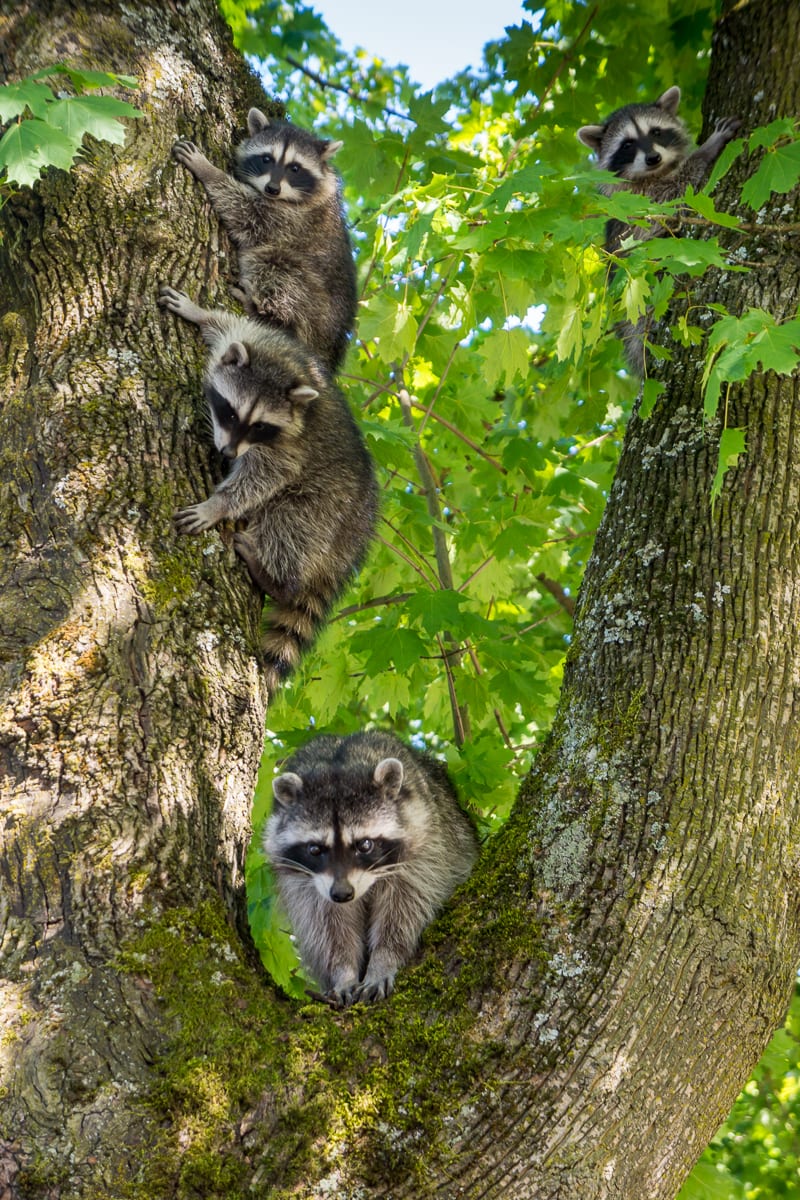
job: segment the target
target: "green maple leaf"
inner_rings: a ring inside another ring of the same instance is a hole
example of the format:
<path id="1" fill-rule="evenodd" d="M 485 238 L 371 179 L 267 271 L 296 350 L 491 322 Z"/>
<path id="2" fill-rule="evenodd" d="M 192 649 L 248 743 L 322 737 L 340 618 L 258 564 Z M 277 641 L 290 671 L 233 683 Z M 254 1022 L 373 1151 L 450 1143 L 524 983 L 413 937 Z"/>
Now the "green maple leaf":
<path id="1" fill-rule="evenodd" d="M 24 80 L 18 83 L 4 85 L 0 87 L 0 121 L 6 122 L 23 113 L 27 107 L 35 117 L 44 117 L 48 105 L 54 100 L 52 91 L 45 85 L 33 82 L 29 80 Z"/>
<path id="2" fill-rule="evenodd" d="M 88 133 L 98 139 L 115 144 L 123 144 L 127 130 L 120 122 L 119 117 L 142 117 L 142 113 L 129 104 L 111 97 L 91 96 L 81 96 L 57 101 L 49 106 L 46 118 L 48 124 L 66 136 L 76 150 L 81 144 L 84 134 Z"/>
<path id="3" fill-rule="evenodd" d="M 483 340 L 478 348 L 478 353 L 484 361 L 487 381 L 498 384 L 504 379 L 506 386 L 510 386 L 516 378 L 526 378 L 528 371 L 529 336 L 522 327 L 492 330 Z"/>
<path id="4" fill-rule="evenodd" d="M 11 126 L 0 140 L 0 170 L 6 169 L 8 181 L 29 186 L 37 180 L 42 169 L 52 165 L 66 170 L 72 165 L 75 147 L 71 139 L 57 129 L 36 117 Z"/>
<path id="5" fill-rule="evenodd" d="M 781 194 L 788 192 L 795 186 L 800 178 L 800 141 L 795 141 L 770 151 L 766 154 L 755 174 L 745 182 L 742 191 L 742 200 L 752 208 L 756 210 L 766 203 L 773 192 Z"/>

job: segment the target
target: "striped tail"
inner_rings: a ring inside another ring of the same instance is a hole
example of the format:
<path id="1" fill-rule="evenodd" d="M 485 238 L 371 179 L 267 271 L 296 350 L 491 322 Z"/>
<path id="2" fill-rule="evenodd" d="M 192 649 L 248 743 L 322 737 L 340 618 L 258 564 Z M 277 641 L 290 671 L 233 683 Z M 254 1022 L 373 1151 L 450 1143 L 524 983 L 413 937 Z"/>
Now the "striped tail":
<path id="1" fill-rule="evenodd" d="M 314 642 L 325 622 L 335 596 L 325 597 L 317 593 L 305 592 L 288 602 L 273 602 L 264 617 L 265 628 L 261 642 L 264 667 L 270 694 L 277 690 L 285 679 L 295 670 L 301 658 Z"/>

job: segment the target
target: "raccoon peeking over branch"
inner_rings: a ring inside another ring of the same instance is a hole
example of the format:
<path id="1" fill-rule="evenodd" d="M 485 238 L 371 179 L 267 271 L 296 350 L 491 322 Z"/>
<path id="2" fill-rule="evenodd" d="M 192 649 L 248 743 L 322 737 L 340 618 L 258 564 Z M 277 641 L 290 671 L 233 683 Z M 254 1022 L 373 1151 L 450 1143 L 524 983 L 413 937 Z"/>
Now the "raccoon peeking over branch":
<path id="1" fill-rule="evenodd" d="M 341 183 L 330 162 L 342 143 L 323 140 L 304 130 L 282 121 L 271 120 L 254 107 L 247 115 L 249 137 L 235 149 L 234 178 L 214 166 L 192 142 L 180 139 L 173 147 L 173 156 L 203 184 L 214 208 L 237 247 L 239 259 L 239 288 L 232 290 L 250 316 L 260 317 L 292 333 L 311 348 L 333 371 L 342 363 L 354 325 L 357 301 L 355 269 L 342 206 Z"/>
<path id="2" fill-rule="evenodd" d="M 392 992 L 397 970 L 412 959 L 423 931 L 456 887 L 469 876 L 478 849 L 473 823 L 459 806 L 444 765 L 383 732 L 370 731 L 343 737 L 320 735 L 289 758 L 285 772 L 273 781 L 274 807 L 264 831 L 264 849 L 277 877 L 279 889 L 305 966 L 322 989 L 322 998 L 334 1007 L 384 998 Z"/>
<path id="3" fill-rule="evenodd" d="M 577 133 L 579 140 L 595 154 L 599 168 L 613 172 L 618 177 L 619 183 L 603 186 L 601 190 L 608 195 L 623 189 L 651 198 L 654 202 L 662 203 L 682 196 L 690 184 L 696 189 L 703 186 L 723 148 L 735 135 L 741 124 L 738 118 L 725 118 L 717 122 L 713 134 L 697 149 L 689 154 L 691 140 L 683 122 L 677 115 L 681 90 L 674 85 L 652 103 L 633 103 L 614 111 L 603 124 L 582 126 Z M 606 225 L 605 250 L 618 254 L 621 244 L 630 237 L 643 242 L 664 232 L 664 224 L 655 221 L 646 227 L 627 224 L 612 218 Z M 624 321 L 620 326 L 629 366 L 640 375 L 644 370 L 644 340 L 646 317 L 635 328 Z"/>
<path id="4" fill-rule="evenodd" d="M 162 286 L 159 304 L 198 326 L 210 349 L 203 380 L 217 449 L 232 463 L 229 473 L 207 500 L 178 511 L 175 518 L 181 532 L 199 533 L 226 519 L 247 518 L 247 529 L 234 535 L 234 546 L 258 587 L 272 599 L 262 647 L 271 692 L 290 673 L 316 636 L 334 602 L 364 558 L 377 521 L 377 488 L 371 459 L 346 402 L 322 364 L 296 339 L 263 323 L 218 310 L 202 310 L 183 293 Z"/>

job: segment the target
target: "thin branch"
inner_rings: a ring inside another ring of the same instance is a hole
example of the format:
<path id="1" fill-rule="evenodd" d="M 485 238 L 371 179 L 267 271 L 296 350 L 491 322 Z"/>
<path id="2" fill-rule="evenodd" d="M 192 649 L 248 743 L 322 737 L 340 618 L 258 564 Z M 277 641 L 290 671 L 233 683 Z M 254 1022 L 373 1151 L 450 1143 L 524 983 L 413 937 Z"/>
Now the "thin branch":
<path id="1" fill-rule="evenodd" d="M 433 414 L 433 409 L 437 401 L 442 389 L 447 375 L 451 367 L 460 342 L 460 340 L 456 340 L 453 345 L 447 362 L 436 387 L 430 402 L 426 409 L 426 414 L 421 423 L 419 429 L 420 438 L 424 432 L 428 420 Z"/>
<path id="2" fill-rule="evenodd" d="M 504 722 L 501 714 L 498 708 L 494 706 L 493 713 L 497 726 L 508 749 L 515 753 L 514 746 Z M 481 677 L 484 673 L 477 656 L 477 654 L 471 642 L 467 642 L 467 647 L 470 658 L 477 676 Z"/>
<path id="3" fill-rule="evenodd" d="M 507 469 L 500 464 L 487 452 L 450 422 L 432 410 L 431 406 L 427 406 L 416 400 L 409 398 L 410 405 L 426 414 L 420 426 L 420 433 L 429 416 L 447 429 L 455 436 L 465 443 L 469 448 L 502 474 L 507 474 Z"/>
<path id="4" fill-rule="evenodd" d="M 448 656 L 445 652 L 440 635 L 436 634 L 436 639 L 440 649 L 445 669 L 454 727 L 454 739 L 458 748 L 463 746 L 467 737 L 467 731 L 465 731 L 465 712 L 459 704 L 455 687 L 455 680 Z"/>
<path id="5" fill-rule="evenodd" d="M 458 588 L 458 592 L 464 592 L 472 581 L 489 565 L 495 560 L 495 556 L 492 554 L 485 559 Z"/>
<path id="6" fill-rule="evenodd" d="M 340 610 L 335 616 L 331 618 L 332 622 L 369 609 L 382 606 L 389 606 L 393 604 L 402 603 L 411 598 L 414 593 L 408 592 L 403 593 L 393 594 L 379 597 L 375 597 L 363 603 L 350 605 Z"/>
<path id="7" fill-rule="evenodd" d="M 592 24 L 599 11 L 599 4 L 595 4 L 590 11 L 582 28 L 571 44 L 568 50 L 564 52 L 558 66 L 539 96 L 536 104 L 531 111 L 527 119 L 530 120 L 539 114 L 545 101 L 560 75 L 574 56 L 577 48 Z M 503 170 L 498 173 L 498 177 L 502 178 L 518 155 L 520 146 L 524 139 L 520 139 L 512 148 L 504 165 Z"/>
<path id="8" fill-rule="evenodd" d="M 284 59 L 293 67 L 299 70 L 323 88 L 327 88 L 341 92 L 356 101 L 363 103 L 375 103 L 375 98 L 368 95 L 361 94 L 344 84 L 339 84 L 325 78 L 313 71 L 289 54 L 284 54 Z M 415 119 L 388 106 L 381 106 L 383 112 L 415 124 Z"/>
<path id="9" fill-rule="evenodd" d="M 377 264 L 377 247 L 372 255 L 368 268 L 365 275 L 361 291 L 361 300 L 365 297 L 368 284 Z M 393 190 L 392 196 L 396 196 L 399 190 L 401 182 L 409 160 L 410 152 L 408 148 L 406 148 L 398 173 Z M 363 341 L 361 344 L 369 357 L 369 352 Z"/>
<path id="10" fill-rule="evenodd" d="M 544 573 L 539 573 L 536 578 L 570 616 L 574 617 L 576 604 L 574 598 L 567 594 L 564 588 L 558 582 L 547 577 Z"/>
<path id="11" fill-rule="evenodd" d="M 410 556 L 405 554 L 398 546 L 378 534 L 379 540 L 386 546 L 410 565 L 415 572 L 419 575 L 431 590 L 438 590 L 438 585 L 435 578 L 430 578 L 425 572 Z M 410 548 L 415 555 L 425 561 L 410 541 L 403 536 L 400 531 L 384 516 L 383 521 L 402 542 Z"/>
<path id="12" fill-rule="evenodd" d="M 436 483 L 430 464 L 418 440 L 411 412 L 411 398 L 404 387 L 398 393 L 404 423 L 415 435 L 413 454 L 422 485 L 428 511 L 432 521 L 432 533 L 439 580 L 443 588 L 454 590 L 452 571 L 445 536 L 440 524 L 441 516 Z"/>
<path id="13" fill-rule="evenodd" d="M 421 434 L 429 417 L 439 423 L 498 471 L 504 474 L 508 473 L 506 468 L 459 429 L 451 422 L 431 409 L 438 395 L 438 389 L 430 405 L 425 405 L 409 396 L 409 401 L 412 407 L 426 414 L 418 429 Z M 365 409 L 380 395 L 385 394 L 392 397 L 402 404 L 399 392 L 387 384 L 378 384 L 374 381 L 358 375 L 343 373 L 340 378 L 372 386 L 373 390 L 363 407 Z"/>

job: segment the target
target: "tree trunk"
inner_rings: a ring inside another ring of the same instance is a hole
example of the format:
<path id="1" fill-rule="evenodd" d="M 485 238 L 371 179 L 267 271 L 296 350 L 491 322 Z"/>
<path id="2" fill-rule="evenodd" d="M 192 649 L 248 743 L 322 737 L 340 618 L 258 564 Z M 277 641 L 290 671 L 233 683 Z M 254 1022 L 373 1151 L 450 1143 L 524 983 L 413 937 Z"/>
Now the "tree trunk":
<path id="1" fill-rule="evenodd" d="M 698 353 L 687 350 L 666 370 L 667 396 L 647 423 L 634 418 L 582 591 L 559 716 L 506 828 L 492 841 L 459 903 L 430 931 L 422 964 L 403 973 L 388 1003 L 342 1014 L 291 1005 L 261 979 L 220 919 L 220 896 L 241 927 L 241 859 L 266 699 L 253 659 L 259 603 L 220 537 L 181 542 L 171 534 L 170 512 L 208 486 L 195 417 L 200 346 L 154 306 L 160 280 L 216 292 L 220 245 L 200 189 L 168 163 L 170 142 L 187 133 L 220 157 L 254 90 L 207 0 L 173 8 L 99 4 L 88 22 L 34 1 L 2 18 L 7 70 L 18 76 L 58 57 L 140 75 L 145 116 L 120 154 L 100 146 L 76 173 L 54 175 L 4 209 L 6 258 L 0 282 L 4 359 L 2 538 L 3 760 L 8 791 L 1 908 L 4 1088 L 0 1177 L 8 1197 L 402 1197 L 669 1200 L 732 1102 L 785 1009 L 799 955 L 797 684 L 800 673 L 800 454 L 795 428 L 796 378 L 757 377 L 730 392 L 728 425 L 748 425 L 748 452 L 710 509 L 718 430 L 701 427 Z M 708 118 L 738 113 L 749 127 L 799 109 L 800 11 L 772 0 L 737 5 L 718 24 L 707 97 Z M 782 318 L 798 307 L 798 256 L 769 231 L 748 242 L 749 275 L 708 276 L 696 293 L 739 312 L 756 302 Z M 796 193 L 774 205 L 784 220 L 798 220 Z"/>
<path id="2" fill-rule="evenodd" d="M 0 629 L 3 691 L 0 742 L 4 811 L 0 912 L 2 943 L 2 1055 L 13 1069 L 0 1108 L 7 1143 L 0 1170 L 13 1196 L 17 1168 L 46 1177 L 50 1167 L 76 1189 L 94 1155 L 102 1179 L 111 1165 L 108 1146 L 133 1141 L 143 1118 L 128 1103 L 149 1076 L 160 1029 L 148 986 L 110 966 L 112 956 L 154 912 L 219 894 L 246 936 L 243 869 L 254 775 L 261 755 L 266 697 L 254 656 L 261 603 L 218 535 L 192 541 L 174 536 L 171 513 L 209 488 L 208 446 L 198 429 L 200 341 L 156 308 L 155 298 L 162 279 L 213 295 L 220 285 L 218 231 L 188 174 L 170 163 L 170 146 L 179 132 L 206 142 L 216 154 L 251 102 L 264 101 L 210 0 L 172 14 L 167 4 L 73 6 L 43 2 L 0 8 L 2 69 L 14 78 L 60 60 L 137 75 L 146 118 L 131 126 L 123 151 L 95 143 L 75 171 L 54 173 L 4 206 L 0 270 L 3 489 L 0 495 Z M 39 1194 L 26 1182 L 18 1194 Z"/>

